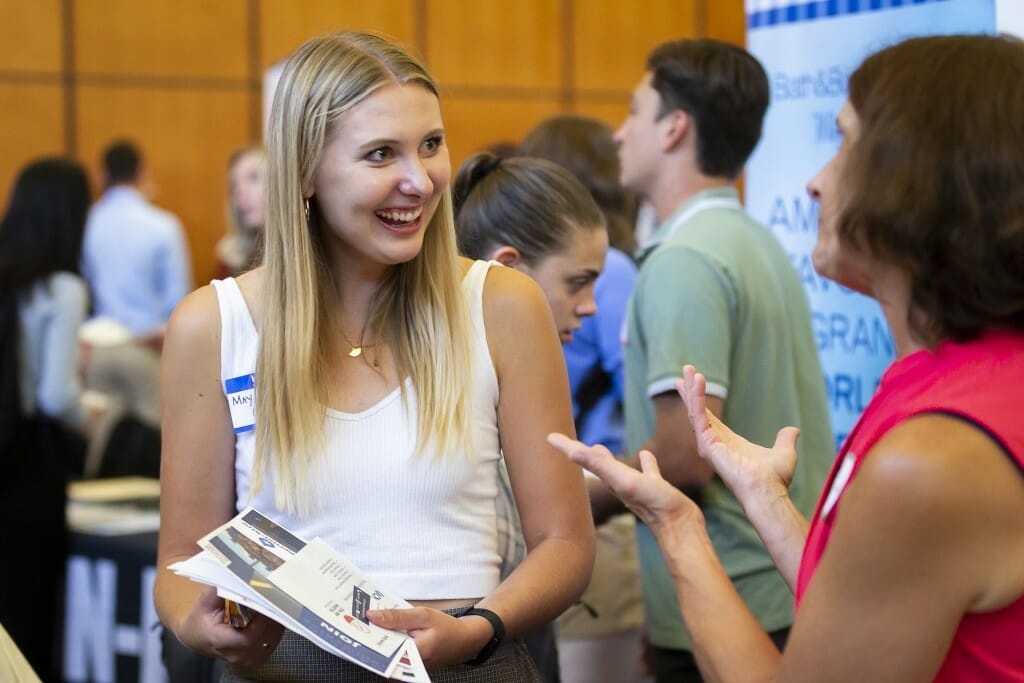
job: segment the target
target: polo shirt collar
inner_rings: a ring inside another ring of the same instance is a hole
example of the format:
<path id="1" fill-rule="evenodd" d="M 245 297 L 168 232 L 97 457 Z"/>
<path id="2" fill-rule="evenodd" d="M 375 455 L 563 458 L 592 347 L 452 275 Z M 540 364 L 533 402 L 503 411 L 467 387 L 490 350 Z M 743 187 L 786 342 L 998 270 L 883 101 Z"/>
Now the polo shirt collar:
<path id="1" fill-rule="evenodd" d="M 704 210 L 716 208 L 733 208 L 742 209 L 738 193 L 734 187 L 728 186 L 703 191 L 697 194 L 682 204 L 664 221 L 660 225 L 650 239 L 635 252 L 635 256 L 638 262 L 643 261 L 650 253 L 664 242 L 682 226 L 693 217 Z"/>

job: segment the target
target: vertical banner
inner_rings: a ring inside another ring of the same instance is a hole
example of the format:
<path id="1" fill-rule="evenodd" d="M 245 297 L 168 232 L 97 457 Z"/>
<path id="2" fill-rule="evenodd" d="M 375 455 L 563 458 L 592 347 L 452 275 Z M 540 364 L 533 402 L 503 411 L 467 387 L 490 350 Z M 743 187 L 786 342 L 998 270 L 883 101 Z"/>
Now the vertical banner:
<path id="1" fill-rule="evenodd" d="M 993 33 L 996 29 L 995 0 L 825 0 L 817 2 L 792 2 L 785 0 L 746 0 L 748 49 L 763 63 L 771 83 L 771 103 L 765 118 L 763 136 L 746 169 L 746 204 L 751 215 L 769 227 L 781 242 L 803 280 L 810 302 L 815 339 L 821 356 L 837 447 L 843 440 L 870 399 L 895 350 L 892 335 L 877 303 L 820 277 L 812 268 L 810 256 L 817 235 L 817 205 L 808 198 L 805 185 L 834 154 L 839 142 L 835 119 L 846 98 L 848 77 L 868 54 L 908 37 L 932 34 L 965 33 Z"/>

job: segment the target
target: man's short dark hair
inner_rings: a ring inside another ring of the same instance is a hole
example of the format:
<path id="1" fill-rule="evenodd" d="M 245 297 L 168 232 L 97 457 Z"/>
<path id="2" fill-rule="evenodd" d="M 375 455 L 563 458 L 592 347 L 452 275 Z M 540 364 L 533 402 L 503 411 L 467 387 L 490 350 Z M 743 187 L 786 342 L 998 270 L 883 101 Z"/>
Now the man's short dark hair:
<path id="1" fill-rule="evenodd" d="M 103 165 L 109 184 L 132 183 L 137 179 L 141 163 L 141 155 L 139 149 L 133 142 L 126 140 L 119 140 L 108 146 L 103 155 Z"/>
<path id="2" fill-rule="evenodd" d="M 697 161 L 701 172 L 709 176 L 737 177 L 760 138 L 763 118 L 769 102 L 769 83 L 764 68 L 751 54 L 741 47 L 710 39 L 670 41 L 654 49 L 648 58 L 647 67 L 652 76 L 651 85 L 660 95 L 663 104 L 658 118 L 676 109 L 684 111 L 694 120 L 697 134 Z"/>

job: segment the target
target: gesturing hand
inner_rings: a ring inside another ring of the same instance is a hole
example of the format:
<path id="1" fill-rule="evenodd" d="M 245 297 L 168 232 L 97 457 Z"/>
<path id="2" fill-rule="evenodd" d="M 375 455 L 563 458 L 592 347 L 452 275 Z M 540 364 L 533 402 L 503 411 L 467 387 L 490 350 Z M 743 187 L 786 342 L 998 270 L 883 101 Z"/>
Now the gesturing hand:
<path id="1" fill-rule="evenodd" d="M 636 470 L 617 460 L 607 448 L 601 445 L 589 446 L 561 434 L 548 434 L 548 443 L 564 453 L 573 461 L 596 475 L 609 486 L 616 496 L 634 512 L 662 541 L 663 535 L 676 532 L 680 525 L 695 523 L 703 525 L 703 515 L 695 503 L 662 477 L 655 456 L 648 451 L 640 451 L 639 456 L 641 471 Z"/>
<path id="2" fill-rule="evenodd" d="M 688 365 L 683 367 L 683 380 L 675 385 L 687 408 L 688 416 L 695 433 L 699 454 L 707 460 L 741 503 L 746 506 L 751 497 L 772 496 L 785 496 L 794 473 L 797 456 L 795 445 L 800 431 L 794 427 L 785 427 L 778 432 L 774 445 L 771 449 L 756 445 L 737 435 L 707 409 L 705 403 L 706 380 L 693 366 Z"/>

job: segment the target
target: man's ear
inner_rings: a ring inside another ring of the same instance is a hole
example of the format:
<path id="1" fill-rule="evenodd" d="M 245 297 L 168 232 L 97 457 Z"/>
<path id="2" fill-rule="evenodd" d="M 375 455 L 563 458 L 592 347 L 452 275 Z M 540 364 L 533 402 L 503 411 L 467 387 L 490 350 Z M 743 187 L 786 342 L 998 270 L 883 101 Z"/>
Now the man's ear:
<path id="1" fill-rule="evenodd" d="M 691 131 L 692 124 L 692 120 L 689 114 L 680 109 L 675 109 L 664 115 L 662 122 L 664 126 L 663 145 L 663 151 L 670 151 L 681 145 Z"/>
<path id="2" fill-rule="evenodd" d="M 493 252 L 490 258 L 498 262 L 507 267 L 516 268 L 522 263 L 522 257 L 517 248 L 508 245 L 497 247 Z"/>

